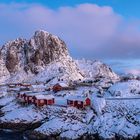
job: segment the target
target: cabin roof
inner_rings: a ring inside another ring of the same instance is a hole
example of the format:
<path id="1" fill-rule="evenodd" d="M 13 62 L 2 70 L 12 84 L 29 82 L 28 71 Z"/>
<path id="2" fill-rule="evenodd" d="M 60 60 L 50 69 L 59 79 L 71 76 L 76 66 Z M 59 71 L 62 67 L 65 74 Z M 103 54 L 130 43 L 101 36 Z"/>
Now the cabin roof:
<path id="1" fill-rule="evenodd" d="M 83 101 L 83 102 L 89 97 L 83 96 L 70 96 L 66 99 L 76 101 Z"/>
<path id="2" fill-rule="evenodd" d="M 46 96 L 47 92 L 43 92 L 42 90 L 42 92 L 32 91 L 21 91 L 20 94 L 24 94 L 25 93 L 27 95 L 39 95 L 37 94 L 41 95 L 39 94 L 45 94 Z"/>
<path id="3" fill-rule="evenodd" d="M 18 93 L 21 95 L 26 94 L 23 92 Z"/>
<path id="4" fill-rule="evenodd" d="M 31 84 L 29 83 L 20 83 L 21 86 L 31 86 Z"/>
<path id="5" fill-rule="evenodd" d="M 44 85 L 32 85 L 33 88 L 46 88 L 46 86 Z"/>
<path id="6" fill-rule="evenodd" d="M 67 87 L 69 86 L 65 83 L 59 82 L 61 83 L 57 83 L 62 87 Z"/>
<path id="7" fill-rule="evenodd" d="M 38 99 L 49 99 L 47 100 L 54 98 L 54 96 L 52 95 L 40 95 L 42 94 L 34 96 Z"/>

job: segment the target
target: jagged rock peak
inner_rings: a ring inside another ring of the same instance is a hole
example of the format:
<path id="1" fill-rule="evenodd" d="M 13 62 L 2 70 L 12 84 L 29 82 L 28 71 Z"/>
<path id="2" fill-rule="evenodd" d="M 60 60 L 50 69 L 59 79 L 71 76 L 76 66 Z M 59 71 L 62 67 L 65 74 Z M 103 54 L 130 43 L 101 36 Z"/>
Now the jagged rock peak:
<path id="1" fill-rule="evenodd" d="M 59 38 L 58 37 L 51 34 L 43 30 L 38 30 L 40 31 L 36 31 L 34 35 L 29 41 L 29 45 L 30 45 L 32 49 L 37 50 L 37 54 L 39 55 L 39 54 L 44 56 L 46 59 L 46 57 L 48 58 L 49 56 L 50 60 L 47 60 L 46 63 L 47 63 L 54 60 L 59 59 L 63 57 L 65 57 L 69 55 L 65 42 L 63 41 Z"/>
<path id="2" fill-rule="evenodd" d="M 19 43 L 24 43 L 26 42 L 26 39 L 22 38 L 21 39 L 20 37 L 16 39 L 11 41 L 9 41 L 2 47 L 6 46 L 10 46 L 19 45 Z M 21 45 L 22 45 L 23 44 L 21 44 Z"/>
<path id="3" fill-rule="evenodd" d="M 22 69 L 30 70 L 34 73 L 38 66 L 45 66 L 51 62 L 55 61 L 56 60 L 61 60 L 64 58 L 70 57 L 69 56 L 68 51 L 65 42 L 58 38 L 58 37 L 51 34 L 45 31 L 41 30 L 38 31 L 36 31 L 32 38 L 28 40 L 20 38 L 16 39 L 17 40 L 10 41 L 5 44 L 0 51 L 0 55 L 3 59 L 7 68 L 10 73 L 14 73 Z"/>
<path id="4" fill-rule="evenodd" d="M 35 32 L 35 36 L 37 36 L 41 34 L 47 35 L 51 34 L 50 33 L 44 30 L 38 30 L 36 31 Z"/>
<path id="5" fill-rule="evenodd" d="M 49 66 L 50 68 L 50 73 L 52 73 L 52 65 L 58 65 L 55 70 L 57 70 L 53 73 L 57 73 L 55 72 L 58 71 L 58 75 L 69 75 L 66 77 L 70 77 L 70 75 L 78 75 L 81 79 L 81 75 L 76 64 L 75 63 L 69 55 L 68 50 L 64 41 L 63 41 L 58 37 L 47 32 L 42 30 L 40 30 L 35 32 L 31 39 L 27 40 L 25 39 L 19 38 L 15 40 L 7 42 L 2 48 L 0 51 L 0 57 L 3 63 L 2 67 L 0 69 L 5 70 L 5 72 L 10 74 L 10 78 L 12 77 L 11 76 L 20 80 L 19 76 L 16 75 L 22 75 L 21 72 L 25 75 L 31 76 L 35 76 L 38 74 L 42 73 L 42 71 L 47 69 L 47 71 Z M 65 69 L 63 73 L 59 71 L 60 67 L 64 69 Z M 2 77 L 4 75 L 3 72 L 1 73 Z"/>
<path id="6" fill-rule="evenodd" d="M 28 41 L 25 39 L 21 38 L 17 38 L 17 39 L 10 41 L 9 41 L 2 46 L 0 50 L 0 51 L 3 55 L 3 52 L 5 54 L 8 49 L 19 49 L 20 47 L 24 47 L 22 46 Z"/>

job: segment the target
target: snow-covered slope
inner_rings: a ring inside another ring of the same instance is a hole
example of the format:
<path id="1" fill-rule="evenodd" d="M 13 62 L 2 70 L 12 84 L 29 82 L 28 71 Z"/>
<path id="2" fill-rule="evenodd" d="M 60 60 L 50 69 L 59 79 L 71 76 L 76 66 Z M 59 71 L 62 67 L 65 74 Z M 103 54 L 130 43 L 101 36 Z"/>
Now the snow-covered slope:
<path id="1" fill-rule="evenodd" d="M 28 137 L 32 139 L 39 139 L 39 140 L 52 138 L 53 139 L 83 139 L 81 140 L 90 139 L 134 139 L 139 138 L 140 132 L 140 116 L 139 93 L 140 81 L 132 80 L 125 82 L 119 82 L 114 84 L 107 90 L 105 95 L 99 96 L 98 90 L 93 86 L 79 87 L 73 91 L 64 91 L 54 94 L 55 100 L 55 105 L 41 107 L 37 107 L 32 104 L 24 105 L 18 102 L 15 97 L 11 94 L 6 96 L 2 96 L 0 99 L 0 129 L 8 129 L 21 131 L 31 129 L 31 127 L 33 131 L 29 132 Z M 67 99 L 73 95 L 81 96 L 87 93 L 89 90 L 90 92 L 89 96 L 91 100 L 91 106 L 84 109 L 78 109 L 74 107 L 66 106 Z M 5 87 L 0 87 L 0 91 L 5 91 Z M 114 96 L 118 96 L 117 92 L 121 93 L 117 98 Z M 130 97 L 138 98 L 139 99 L 134 99 Z M 124 99 L 120 97 L 124 97 Z"/>
<path id="2" fill-rule="evenodd" d="M 111 68 L 105 64 L 100 61 L 96 60 L 87 60 L 83 59 L 81 60 L 76 60 L 77 65 L 79 66 L 82 71 L 86 76 L 87 77 L 92 78 L 96 78 L 100 77 L 105 78 L 116 80 L 120 79 L 119 78 L 119 76 L 113 72 Z"/>
<path id="3" fill-rule="evenodd" d="M 16 39 L 17 40 L 10 41 L 3 45 L 0 51 L 0 71 L 1 83 L 4 82 L 19 82 L 26 81 L 30 82 L 35 81 L 47 81 L 51 79 L 62 79 L 67 81 L 72 80 L 76 80 L 86 78 L 101 77 L 111 79 L 119 79 L 119 77 L 106 65 L 99 61 L 85 61 L 81 60 L 75 62 L 70 56 L 67 48 L 65 42 L 60 39 L 60 38 L 45 31 L 41 30 L 37 31 L 36 31 L 32 38 L 28 40 L 20 38 Z"/>
<path id="4" fill-rule="evenodd" d="M 140 81 L 136 80 L 129 80 L 131 81 L 124 82 L 120 82 L 115 84 L 108 89 L 109 94 L 112 96 L 125 97 L 137 95 L 137 96 L 140 95 Z"/>
<path id="5" fill-rule="evenodd" d="M 57 61 L 52 62 L 45 67 L 41 72 L 32 79 L 32 81 L 38 81 L 36 80 L 43 81 L 51 79 L 54 80 L 60 79 L 63 79 L 63 81 L 76 80 L 83 78 L 83 77 L 80 71 L 71 58 L 68 58 L 64 59 L 60 61 L 59 60 Z"/>

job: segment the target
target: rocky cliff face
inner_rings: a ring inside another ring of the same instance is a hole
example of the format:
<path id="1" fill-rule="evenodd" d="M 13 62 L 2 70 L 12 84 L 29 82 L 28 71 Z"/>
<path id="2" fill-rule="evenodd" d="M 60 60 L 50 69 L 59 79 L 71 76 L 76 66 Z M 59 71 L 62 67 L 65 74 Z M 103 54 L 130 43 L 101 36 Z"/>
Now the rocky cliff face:
<path id="1" fill-rule="evenodd" d="M 10 73 L 14 73 L 23 69 L 26 71 L 31 70 L 33 74 L 34 73 L 37 73 L 37 67 L 40 66 L 44 67 L 45 66 L 51 62 L 57 60 L 65 58 L 68 56 L 68 51 L 65 44 L 62 40 L 55 36 L 48 33 L 49 32 L 41 31 L 36 31 L 34 36 L 28 41 L 20 38 L 13 41 L 9 42 L 2 47 L 1 51 L 1 55 L 4 59 L 5 60 L 5 64 L 7 68 Z"/>
<path id="2" fill-rule="evenodd" d="M 10 74 L 6 67 L 4 62 L 2 58 L 0 58 L 0 83 L 8 79 L 9 77 L 10 79 Z"/>
<path id="3" fill-rule="evenodd" d="M 29 40 L 19 38 L 15 40 L 9 42 L 2 46 L 1 50 L 0 51 L 1 64 L 0 69 L 1 69 L 0 74 L 0 76 L 11 75 L 10 77 L 10 81 L 20 81 L 27 80 L 30 76 L 30 80 L 31 79 L 38 74 L 44 70 L 46 71 L 47 67 L 51 67 L 50 64 L 56 64 L 56 68 L 54 72 L 53 70 L 55 69 L 50 68 L 51 73 L 57 73 L 57 77 L 58 75 L 59 77 L 61 72 L 61 76 L 66 74 L 66 70 L 67 72 L 67 77 L 71 77 L 73 74 L 80 78 L 82 78 L 82 76 L 75 63 L 69 55 L 65 42 L 63 41 L 59 38 L 58 37 L 41 30 L 42 31 L 36 31 L 33 37 Z M 41 79 L 46 81 L 48 77 L 46 73 L 44 72 L 46 75 L 46 79 L 43 77 L 45 79 Z M 3 78 L 3 83 L 6 79 L 8 78 Z M 40 78 L 38 75 L 38 79 Z M 52 77 L 54 76 L 53 74 Z"/>
<path id="4" fill-rule="evenodd" d="M 64 41 L 63 41 L 59 38 L 45 31 L 41 30 L 40 31 L 36 31 L 32 38 L 28 40 L 20 38 L 17 39 L 9 42 L 2 46 L 1 50 L 0 51 L 0 76 L 1 80 L 0 82 L 11 82 L 32 81 L 30 82 L 37 81 L 46 81 L 50 79 L 59 78 L 67 80 L 74 80 L 81 79 L 85 77 L 89 77 L 89 75 L 94 75 L 95 73 L 99 75 L 101 75 L 101 74 L 116 78 L 116 76 L 106 65 L 102 65 L 99 63 L 94 64 L 94 68 L 93 65 L 86 64 L 88 63 L 83 64 L 83 68 L 80 66 L 82 65 L 78 66 L 77 65 L 73 59 L 69 56 L 68 50 Z M 90 70 L 89 72 L 87 71 Z"/>

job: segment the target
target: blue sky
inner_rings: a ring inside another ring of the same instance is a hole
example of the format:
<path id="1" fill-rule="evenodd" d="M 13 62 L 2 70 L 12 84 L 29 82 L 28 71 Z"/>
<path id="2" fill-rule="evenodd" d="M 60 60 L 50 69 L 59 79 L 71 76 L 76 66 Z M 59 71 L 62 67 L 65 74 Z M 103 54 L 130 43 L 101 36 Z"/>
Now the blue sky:
<path id="1" fill-rule="evenodd" d="M 133 59 L 138 60 L 132 66 L 138 69 L 138 64 L 140 57 L 139 53 L 140 51 L 140 12 L 139 8 L 140 2 L 139 0 L 79 0 L 12 0 L 1 0 L 0 3 L 0 45 L 1 45 L 10 40 L 16 39 L 18 37 L 29 39 L 31 38 L 36 30 L 42 29 L 47 31 L 58 36 L 63 39 L 66 43 L 71 54 L 75 58 L 80 58 L 84 57 L 90 59 L 101 59 L 105 61 L 109 59 L 110 60 L 119 60 L 120 65 L 120 60 L 126 63 L 129 61 L 129 66 L 127 65 L 125 66 L 130 68 L 130 64 L 134 62 Z"/>
<path id="2" fill-rule="evenodd" d="M 116 12 L 122 15 L 126 18 L 140 18 L 140 9 L 139 11 L 140 1 L 138 0 L 1 0 L 0 3 L 13 3 L 11 2 L 20 3 L 36 3 L 44 5 L 51 8 L 58 8 L 62 6 L 74 6 L 78 4 L 88 3 L 97 4 L 100 6 L 102 6 L 106 5 L 111 6 L 114 10 Z"/>
<path id="3" fill-rule="evenodd" d="M 23 2 L 21 3 L 39 3 L 47 6 L 51 8 L 57 8 L 61 6 L 72 6 L 83 3 L 92 3 L 97 4 L 101 6 L 106 5 L 113 7 L 114 10 L 119 13 L 127 17 L 140 17 L 140 13 L 139 9 L 140 1 L 138 0 L 1 0 L 1 3 L 9 3 L 14 2 L 19 3 Z"/>

